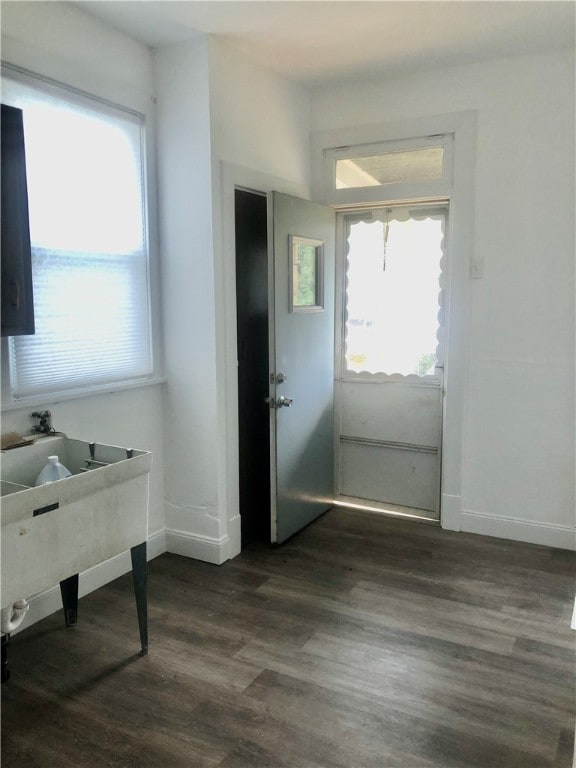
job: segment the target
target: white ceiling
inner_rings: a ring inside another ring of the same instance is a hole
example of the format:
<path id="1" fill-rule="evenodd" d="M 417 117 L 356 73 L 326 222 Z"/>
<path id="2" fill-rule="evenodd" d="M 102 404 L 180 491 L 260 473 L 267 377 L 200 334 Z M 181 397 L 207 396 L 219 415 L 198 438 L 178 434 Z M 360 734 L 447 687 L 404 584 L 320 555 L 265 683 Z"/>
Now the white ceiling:
<path id="1" fill-rule="evenodd" d="M 195 2 L 190 0 L 85 0 L 74 4 L 152 47 L 183 41 L 202 33 L 220 35 L 257 62 L 302 83 L 313 86 L 337 80 L 348 81 L 384 73 L 395 74 L 574 46 L 576 5 L 570 0 L 510 0 L 506 1 L 446 0 L 276 0 Z"/>

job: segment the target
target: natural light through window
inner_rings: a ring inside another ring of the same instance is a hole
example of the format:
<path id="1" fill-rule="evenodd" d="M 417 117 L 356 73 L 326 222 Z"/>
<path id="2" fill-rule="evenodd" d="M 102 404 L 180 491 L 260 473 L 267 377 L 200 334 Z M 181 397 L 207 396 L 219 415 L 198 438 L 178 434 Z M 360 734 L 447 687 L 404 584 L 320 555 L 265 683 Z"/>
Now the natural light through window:
<path id="1" fill-rule="evenodd" d="M 50 104 L 35 104 L 24 110 L 30 224 L 32 244 L 43 248 L 96 253 L 125 253 L 142 249 L 143 227 L 140 194 L 141 181 L 140 160 L 133 152 L 133 139 L 125 127 L 100 116 Z"/>
<path id="2" fill-rule="evenodd" d="M 444 151 L 443 147 L 431 147 L 411 150 L 384 153 L 375 155 L 352 157 L 336 160 L 335 177 L 335 185 L 337 189 L 367 187 L 410 182 L 433 180 L 442 178 L 443 173 Z"/>
<path id="3" fill-rule="evenodd" d="M 346 276 L 345 363 L 347 371 L 355 373 L 416 375 L 420 376 L 433 375 L 437 359 L 440 300 L 440 280 L 445 214 L 420 212 L 412 217 L 405 208 L 388 213 L 381 213 L 372 221 L 349 220 L 348 250 Z"/>
<path id="4" fill-rule="evenodd" d="M 17 399 L 50 393 L 68 392 L 142 381 L 153 376 L 151 329 L 142 152 L 142 116 L 60 88 L 33 83 L 31 79 L 3 81 L 3 100 L 23 110 L 36 334 L 9 338 L 11 393 Z"/>

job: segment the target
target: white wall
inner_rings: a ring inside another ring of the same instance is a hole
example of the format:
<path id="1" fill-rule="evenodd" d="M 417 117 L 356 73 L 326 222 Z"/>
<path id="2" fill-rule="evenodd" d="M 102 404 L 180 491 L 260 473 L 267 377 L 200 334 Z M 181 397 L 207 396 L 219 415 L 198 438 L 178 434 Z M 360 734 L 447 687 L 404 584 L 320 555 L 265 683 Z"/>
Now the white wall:
<path id="1" fill-rule="evenodd" d="M 2 10 L 2 56 L 3 60 L 117 103 L 146 113 L 150 147 L 154 146 L 152 90 L 152 59 L 148 49 L 73 7 L 57 2 L 3 3 Z M 164 492 L 161 385 L 154 385 L 55 403 L 40 400 L 37 405 L 52 411 L 54 427 L 73 437 L 151 450 L 153 454 L 153 468 L 151 476 L 149 530 L 152 535 L 165 529 L 163 502 Z M 34 422 L 29 415 L 36 407 L 31 405 L 17 410 L 4 410 L 2 414 L 2 433 L 13 429 L 28 434 Z M 154 208 L 156 198 L 151 194 L 152 232 L 152 249 L 155 250 Z M 154 192 L 154 153 L 148 155 L 152 192 Z M 151 278 L 158 281 L 158 268 L 154 263 Z"/>
<path id="2" fill-rule="evenodd" d="M 160 221 L 162 244 L 166 372 L 166 499 L 167 547 L 171 551 L 219 563 L 240 551 L 240 521 L 238 514 L 236 368 L 234 254 L 226 250 L 223 231 L 233 220 L 233 211 L 224 215 L 224 193 L 221 176 L 222 161 L 265 175 L 287 179 L 306 190 L 309 180 L 309 97 L 297 87 L 258 66 L 218 39 L 199 37 L 187 43 L 162 47 L 154 52 L 158 112 Z"/>
<path id="3" fill-rule="evenodd" d="M 313 130 L 318 131 L 395 121 L 468 110 L 478 110 L 475 255 L 484 261 L 484 279 L 473 281 L 468 381 L 465 396 L 464 451 L 461 527 L 466 530 L 574 548 L 575 503 L 574 496 L 574 120 L 574 54 L 566 51 L 537 56 L 507 59 L 318 91 L 313 100 Z"/>
<path id="4" fill-rule="evenodd" d="M 217 374 L 219 408 L 218 436 L 221 498 L 225 500 L 229 538 L 229 557 L 240 552 L 238 420 L 235 245 L 234 240 L 234 186 L 268 192 L 273 189 L 301 197 L 309 197 L 310 177 L 309 148 L 310 96 L 304 89 L 256 64 L 222 40 L 210 37 L 210 105 L 212 136 L 215 286 L 216 290 Z"/>
<path id="5" fill-rule="evenodd" d="M 251 61 L 224 41 L 213 37 L 210 41 L 210 101 L 213 154 L 215 159 L 235 164 L 308 187 L 310 183 L 309 138 L 311 107 L 309 93 L 297 85 Z"/>
<path id="6" fill-rule="evenodd" d="M 2 4 L 2 59 L 32 70 L 101 97 L 141 111 L 147 111 L 150 104 L 152 73 L 152 61 L 149 49 L 68 3 L 56 2 L 30 2 L 19 0 Z"/>
<path id="7" fill-rule="evenodd" d="M 164 308 L 164 343 L 167 377 L 165 409 L 166 451 L 166 511 L 168 548 L 172 551 L 218 562 L 227 558 L 219 551 L 225 549 L 227 533 L 222 524 L 225 515 L 218 492 L 216 339 L 212 219 L 212 195 L 208 55 L 208 42 L 203 36 L 190 42 L 161 48 L 154 52 L 158 123 L 159 208 L 162 249 Z"/>

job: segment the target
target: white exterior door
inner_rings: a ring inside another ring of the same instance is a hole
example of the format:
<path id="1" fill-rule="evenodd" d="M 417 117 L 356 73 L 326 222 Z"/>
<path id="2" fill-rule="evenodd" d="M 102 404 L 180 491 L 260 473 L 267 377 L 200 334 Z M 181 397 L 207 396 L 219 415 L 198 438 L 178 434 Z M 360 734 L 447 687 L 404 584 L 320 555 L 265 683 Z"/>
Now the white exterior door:
<path id="1" fill-rule="evenodd" d="M 409 507 L 430 518 L 439 516 L 441 467 L 445 296 L 443 273 L 445 257 L 444 235 L 448 213 L 447 204 L 390 206 L 339 214 L 339 289 L 341 323 L 336 355 L 340 362 L 337 385 L 337 427 L 340 433 L 337 448 L 338 494 L 342 501 L 363 502 L 368 505 Z"/>
<path id="2" fill-rule="evenodd" d="M 271 197 L 272 249 L 270 264 L 272 279 L 270 318 L 270 382 L 269 399 L 271 419 L 271 537 L 273 542 L 281 543 L 332 506 L 334 495 L 334 372 L 333 346 L 334 332 L 335 216 L 333 210 L 300 199 L 274 192 Z"/>

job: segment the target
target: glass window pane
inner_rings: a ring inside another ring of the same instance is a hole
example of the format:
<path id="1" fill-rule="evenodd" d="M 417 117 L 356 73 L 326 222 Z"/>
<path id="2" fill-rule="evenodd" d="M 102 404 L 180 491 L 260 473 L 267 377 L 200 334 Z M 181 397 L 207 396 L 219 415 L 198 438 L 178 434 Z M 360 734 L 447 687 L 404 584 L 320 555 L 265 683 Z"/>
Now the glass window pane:
<path id="1" fill-rule="evenodd" d="M 291 262 L 290 278 L 290 311 L 318 311 L 324 308 L 323 264 L 323 241 L 297 236 L 290 236 L 290 246 L 289 250 Z"/>
<path id="2" fill-rule="evenodd" d="M 345 360 L 347 371 L 359 372 L 411 375 L 433 375 L 437 357 L 440 299 L 440 277 L 445 215 L 435 214 L 429 217 L 407 218 L 403 220 L 356 222 L 349 224 L 348 251 L 346 278 L 346 337 Z"/>
<path id="3" fill-rule="evenodd" d="M 443 161 L 444 151 L 443 147 L 433 147 L 406 151 L 402 151 L 363 157 L 352 157 L 336 161 L 336 189 L 376 186 L 395 183 L 401 183 L 440 179 L 443 174 Z"/>
<path id="4" fill-rule="evenodd" d="M 316 303 L 316 247 L 312 245 L 303 243 L 297 243 L 295 247 L 295 253 L 293 261 L 293 302 L 294 306 L 314 306 Z"/>
<path id="5" fill-rule="evenodd" d="M 29 206 L 36 335 L 12 337 L 9 341 L 11 392 L 15 398 L 73 390 L 150 377 L 153 371 L 147 255 L 145 228 L 141 116 L 98 102 L 54 85 L 3 78 L 3 94 L 13 106 L 23 109 Z"/>
<path id="6" fill-rule="evenodd" d="M 140 251 L 143 241 L 143 227 L 141 193 L 142 188 L 139 125 L 133 122 L 115 121 L 65 106 L 56 106 L 40 102 L 24 110 L 31 243 L 40 247 L 73 251 L 122 253 Z"/>
<path id="7" fill-rule="evenodd" d="M 2 79 L 2 101 L 24 110 L 24 119 L 28 196 L 32 246 L 49 249 L 96 253 L 118 253 L 139 252 L 144 247 L 143 186 L 141 146 L 141 120 L 135 115 L 102 106 L 86 98 L 63 92 L 56 86 L 39 86 L 6 77 Z"/>

